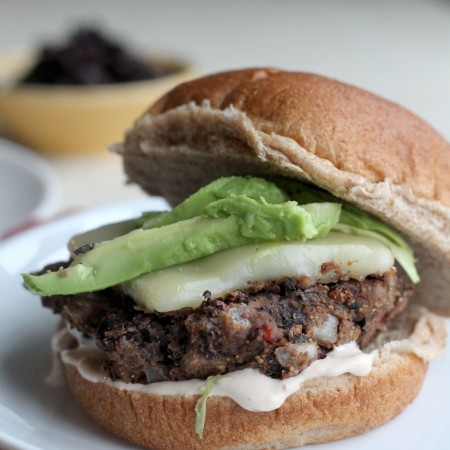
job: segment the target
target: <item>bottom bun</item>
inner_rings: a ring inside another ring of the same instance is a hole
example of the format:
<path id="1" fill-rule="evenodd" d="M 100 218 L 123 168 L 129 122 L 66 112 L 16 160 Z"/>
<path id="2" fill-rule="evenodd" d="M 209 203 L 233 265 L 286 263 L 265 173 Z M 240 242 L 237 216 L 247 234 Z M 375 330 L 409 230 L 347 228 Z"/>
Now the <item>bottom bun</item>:
<path id="1" fill-rule="evenodd" d="M 202 440 L 195 432 L 195 406 L 198 396 L 163 396 L 121 389 L 108 381 L 94 383 L 82 377 L 74 365 L 63 364 L 69 387 L 79 404 L 96 422 L 109 431 L 145 448 L 157 450 L 198 449 L 284 449 L 311 443 L 319 443 L 343 438 L 363 433 L 392 419 L 414 400 L 420 389 L 427 369 L 427 361 L 440 355 L 445 345 L 445 326 L 441 319 L 420 309 L 414 309 L 397 321 L 397 328 L 390 330 L 379 337 L 374 353 L 373 368 L 368 376 L 360 377 L 346 374 L 333 378 L 320 377 L 307 382 L 278 409 L 268 412 L 251 412 L 242 408 L 229 398 L 212 396 L 208 399 L 206 422 Z"/>

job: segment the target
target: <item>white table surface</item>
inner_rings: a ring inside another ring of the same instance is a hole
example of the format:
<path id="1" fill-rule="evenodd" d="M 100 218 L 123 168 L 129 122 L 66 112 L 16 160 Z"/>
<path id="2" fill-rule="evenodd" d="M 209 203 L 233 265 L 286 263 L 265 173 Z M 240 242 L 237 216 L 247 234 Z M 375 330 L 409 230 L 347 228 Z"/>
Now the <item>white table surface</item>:
<path id="1" fill-rule="evenodd" d="M 232 1 L 170 0 L 160 1 L 138 0 L 119 1 L 107 0 L 0 0 L 0 49 L 29 45 L 43 39 L 63 36 L 68 28 L 80 23 L 98 23 L 137 46 L 170 48 L 196 61 L 200 74 L 232 68 L 268 65 L 289 69 L 316 72 L 358 85 L 397 102 L 421 116 L 450 140 L 450 0 L 338 0 Z M 126 186 L 119 159 L 105 151 L 92 157 L 50 158 L 51 163 L 62 181 L 62 193 L 59 211 L 65 211 L 140 195 L 139 188 Z"/>

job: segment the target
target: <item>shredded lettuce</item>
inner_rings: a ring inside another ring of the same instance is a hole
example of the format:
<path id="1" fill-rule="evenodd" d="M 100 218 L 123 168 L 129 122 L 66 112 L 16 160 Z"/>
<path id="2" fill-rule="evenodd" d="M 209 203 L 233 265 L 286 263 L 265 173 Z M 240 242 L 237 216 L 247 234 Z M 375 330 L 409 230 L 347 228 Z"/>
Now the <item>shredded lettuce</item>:
<path id="1" fill-rule="evenodd" d="M 226 377 L 228 375 L 217 375 L 208 377 L 206 381 L 201 390 L 202 394 L 197 401 L 195 408 L 196 415 L 195 430 L 198 435 L 203 439 L 203 434 L 204 430 L 206 415 L 206 404 L 207 400 L 210 395 L 213 388 L 219 380 Z"/>

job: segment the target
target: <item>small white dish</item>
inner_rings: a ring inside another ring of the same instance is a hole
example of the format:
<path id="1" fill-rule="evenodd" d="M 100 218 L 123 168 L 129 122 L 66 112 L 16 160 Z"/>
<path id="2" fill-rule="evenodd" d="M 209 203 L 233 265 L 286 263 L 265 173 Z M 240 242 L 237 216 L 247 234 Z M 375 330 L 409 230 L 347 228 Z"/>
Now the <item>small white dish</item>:
<path id="1" fill-rule="evenodd" d="M 23 288 L 20 273 L 39 269 L 48 263 L 68 258 L 67 242 L 72 235 L 108 223 L 139 216 L 142 211 L 167 210 L 167 203 L 159 197 L 143 197 L 133 200 L 84 211 L 51 222 L 27 231 L 0 243 L 0 285 L 5 295 L 0 296 L 0 340 L 2 344 L 0 355 L 0 448 L 11 450 L 61 450 L 72 449 L 95 450 L 138 450 L 134 446 L 105 432 L 98 426 L 76 405 L 67 388 L 47 386 L 44 381 L 51 368 L 50 339 L 58 318 L 42 306 L 38 297 L 32 295 Z M 414 402 L 394 420 L 363 435 L 330 443 L 304 447 L 314 450 L 374 450 L 395 448 L 413 450 L 438 450 L 450 448 L 450 429 L 448 425 L 450 414 L 450 385 L 448 381 L 450 370 L 450 347 L 447 347 L 444 357 L 431 363 L 422 390 Z M 450 319 L 446 319 L 447 328 L 450 333 Z"/>
<path id="2" fill-rule="evenodd" d="M 61 191 L 60 182 L 51 167 L 43 158 L 19 145 L 5 139 L 0 139 L 0 239 L 11 234 L 16 230 L 49 218 L 55 212 L 59 202 Z"/>

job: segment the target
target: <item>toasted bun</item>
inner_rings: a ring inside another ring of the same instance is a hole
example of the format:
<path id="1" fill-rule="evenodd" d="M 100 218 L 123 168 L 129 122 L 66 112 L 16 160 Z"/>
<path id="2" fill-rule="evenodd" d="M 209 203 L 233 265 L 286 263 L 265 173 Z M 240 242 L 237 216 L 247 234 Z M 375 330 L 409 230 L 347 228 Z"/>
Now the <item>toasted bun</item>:
<path id="1" fill-rule="evenodd" d="M 251 412 L 243 409 L 227 397 L 209 397 L 207 404 L 207 414 L 203 440 L 195 432 L 195 406 L 197 397 L 187 396 L 161 396 L 120 389 L 107 382 L 93 383 L 82 377 L 75 366 L 65 364 L 65 371 L 70 389 L 79 403 L 96 422 L 111 432 L 145 448 L 157 450 L 282 449 L 305 444 L 330 441 L 362 433 L 388 421 L 400 413 L 416 396 L 419 391 L 427 369 L 427 361 L 440 355 L 445 344 L 445 327 L 442 320 L 420 308 L 415 308 L 407 315 L 403 314 L 396 322 L 396 327 L 380 336 L 375 353 L 373 371 L 366 377 L 344 375 L 334 378 L 316 378 L 306 383 L 277 410 L 270 412 Z"/>
<path id="2" fill-rule="evenodd" d="M 273 69 L 249 69 L 213 75 L 180 85 L 157 102 L 126 135 L 124 144 L 117 147 L 123 158 L 125 170 L 130 181 L 138 183 L 148 192 L 166 197 L 170 203 L 176 204 L 203 185 L 218 177 L 233 174 L 280 175 L 313 183 L 379 217 L 401 231 L 414 247 L 422 279 L 415 298 L 435 311 L 450 315 L 449 289 L 450 284 L 450 144 L 424 122 L 399 106 L 355 87 L 313 74 L 286 72 Z"/>

